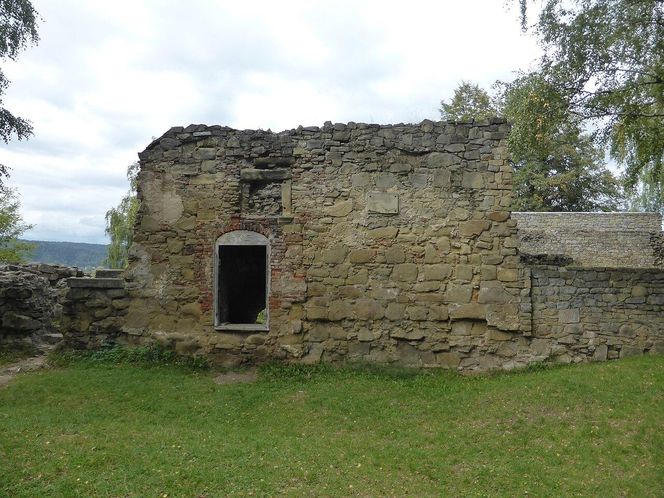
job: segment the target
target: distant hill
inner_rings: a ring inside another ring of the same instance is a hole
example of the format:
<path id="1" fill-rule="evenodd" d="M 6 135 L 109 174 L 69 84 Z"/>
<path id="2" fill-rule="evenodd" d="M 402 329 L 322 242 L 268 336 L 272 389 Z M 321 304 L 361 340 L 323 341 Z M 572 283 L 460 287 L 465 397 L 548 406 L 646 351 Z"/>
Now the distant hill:
<path id="1" fill-rule="evenodd" d="M 103 244 L 98 244 L 67 242 L 32 241 L 24 241 L 33 244 L 36 246 L 29 258 L 29 262 L 35 262 L 79 267 L 80 270 L 91 269 L 103 266 L 102 263 L 106 256 L 106 250 L 107 246 Z"/>

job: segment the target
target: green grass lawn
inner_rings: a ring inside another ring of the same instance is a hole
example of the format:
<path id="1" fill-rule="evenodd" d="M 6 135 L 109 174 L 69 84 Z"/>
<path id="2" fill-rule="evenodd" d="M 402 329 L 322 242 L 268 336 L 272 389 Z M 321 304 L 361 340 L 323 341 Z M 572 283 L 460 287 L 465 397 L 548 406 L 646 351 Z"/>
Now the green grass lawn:
<path id="1" fill-rule="evenodd" d="M 143 497 L 292 496 L 539 496 L 664 497 L 664 356 L 629 359 L 622 361 L 481 377 L 462 377 L 442 372 L 417 373 L 387 370 L 276 368 L 265 370 L 255 384 L 214 385 L 211 373 L 193 373 L 182 368 L 80 364 L 20 376 L 0 392 L 0 497 L 91 496 Z"/>

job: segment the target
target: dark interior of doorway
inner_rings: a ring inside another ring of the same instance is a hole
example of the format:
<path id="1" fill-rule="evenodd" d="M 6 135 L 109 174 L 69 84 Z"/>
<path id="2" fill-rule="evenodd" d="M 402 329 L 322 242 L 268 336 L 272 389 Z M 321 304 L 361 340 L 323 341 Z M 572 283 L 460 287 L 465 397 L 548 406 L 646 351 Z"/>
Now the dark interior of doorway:
<path id="1" fill-rule="evenodd" d="M 219 246 L 218 299 L 219 323 L 248 324 L 261 323 L 261 311 L 264 320 L 267 300 L 267 262 L 266 253 L 267 247 L 254 245 L 250 246 L 228 245 L 230 246 Z"/>

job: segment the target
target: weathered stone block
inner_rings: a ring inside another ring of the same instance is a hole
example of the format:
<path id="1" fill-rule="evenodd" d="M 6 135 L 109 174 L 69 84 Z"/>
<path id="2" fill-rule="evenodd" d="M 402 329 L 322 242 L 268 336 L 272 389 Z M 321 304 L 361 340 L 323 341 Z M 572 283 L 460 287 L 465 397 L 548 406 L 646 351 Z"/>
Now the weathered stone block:
<path id="1" fill-rule="evenodd" d="M 469 303 L 471 304 L 455 305 L 450 305 L 449 309 L 450 311 L 450 316 L 453 320 L 466 319 L 473 319 L 482 320 L 486 319 L 486 311 L 484 305 L 477 303 Z"/>
<path id="2" fill-rule="evenodd" d="M 72 277 L 67 280 L 68 284 L 71 288 L 81 288 L 104 289 L 124 288 L 124 280 L 119 278 L 99 278 L 77 277 Z"/>
<path id="3" fill-rule="evenodd" d="M 346 338 L 346 334 L 342 327 L 336 325 L 324 323 L 316 323 L 311 329 L 307 335 L 307 340 L 314 342 L 322 342 L 330 338 L 337 339 Z"/>
<path id="4" fill-rule="evenodd" d="M 485 220 L 471 220 L 460 224 L 460 234 L 465 237 L 470 237 L 479 235 L 486 230 L 490 229 L 490 222 Z"/>
<path id="5" fill-rule="evenodd" d="M 176 238 L 170 238 L 168 239 L 167 240 L 167 247 L 170 253 L 175 254 L 177 254 L 181 252 L 185 242 L 180 239 Z"/>
<path id="6" fill-rule="evenodd" d="M 328 319 L 331 321 L 337 321 L 352 317 L 353 316 L 353 312 L 351 303 L 347 300 L 339 300 L 331 302 L 329 307 L 328 314 Z"/>
<path id="7" fill-rule="evenodd" d="M 489 287 L 481 287 L 479 292 L 478 299 L 478 303 L 491 304 L 500 304 L 507 303 L 513 300 L 512 296 L 504 290 L 503 286 L 493 286 Z"/>
<path id="8" fill-rule="evenodd" d="M 392 173 L 400 174 L 404 174 L 410 172 L 412 168 L 410 164 L 404 163 L 394 163 L 389 166 L 388 170 Z"/>
<path id="9" fill-rule="evenodd" d="M 345 259 L 348 252 L 348 248 L 344 245 L 334 245 L 328 249 L 323 252 L 323 262 L 329 264 L 337 264 L 342 263 Z"/>
<path id="10" fill-rule="evenodd" d="M 324 213 L 329 216 L 336 217 L 343 217 L 349 215 L 353 210 L 353 199 L 348 200 L 339 202 L 331 206 L 329 206 L 324 209 Z"/>
<path id="11" fill-rule="evenodd" d="M 429 308 L 429 319 L 435 321 L 447 321 L 449 317 L 449 311 L 447 306 L 441 305 L 434 305 Z"/>
<path id="12" fill-rule="evenodd" d="M 464 172 L 462 176 L 462 186 L 465 188 L 480 189 L 485 187 L 485 182 L 482 173 L 476 172 Z"/>
<path id="13" fill-rule="evenodd" d="M 499 281 L 506 282 L 514 282 L 518 280 L 518 270 L 510 268 L 498 268 L 497 273 L 497 277 Z"/>
<path id="14" fill-rule="evenodd" d="M 391 332 L 390 336 L 395 339 L 407 340 L 418 341 L 424 339 L 424 334 L 420 329 L 410 330 L 396 329 Z"/>
<path id="15" fill-rule="evenodd" d="M 405 262 L 406 258 L 405 251 L 403 247 L 399 245 L 394 245 L 386 248 L 385 253 L 386 262 L 389 264 L 396 264 Z"/>
<path id="16" fill-rule="evenodd" d="M 291 178 L 291 172 L 289 169 L 281 168 L 276 168 L 274 169 L 243 169 L 240 173 L 240 180 L 247 182 L 271 182 L 287 180 Z"/>
<path id="17" fill-rule="evenodd" d="M 456 352 L 443 352 L 436 355 L 437 362 L 441 367 L 448 368 L 455 368 L 455 369 L 459 366 L 460 362 L 460 355 Z"/>
<path id="18" fill-rule="evenodd" d="M 237 349 L 241 348 L 246 339 L 242 336 L 237 334 L 225 333 L 217 333 L 219 334 L 209 341 L 213 344 L 216 349 L 231 350 Z"/>
<path id="19" fill-rule="evenodd" d="M 383 228 L 378 228 L 371 230 L 369 230 L 367 234 L 370 238 L 375 239 L 395 239 L 398 233 L 398 228 L 394 227 L 381 227 Z"/>
<path id="20" fill-rule="evenodd" d="M 349 262 L 356 264 L 363 264 L 372 261 L 375 255 L 374 250 L 370 249 L 358 249 L 350 252 L 349 257 Z"/>
<path id="21" fill-rule="evenodd" d="M 573 309 L 563 309 L 559 310 L 558 315 L 558 322 L 562 324 L 579 323 L 580 319 L 579 310 L 580 309 L 577 308 Z"/>
<path id="22" fill-rule="evenodd" d="M 433 186 L 436 187 L 449 188 L 451 185 L 451 174 L 449 170 L 440 170 L 434 172 L 433 179 Z"/>
<path id="23" fill-rule="evenodd" d="M 445 294 L 445 298 L 448 303 L 469 303 L 471 299 L 473 291 L 472 286 L 468 285 L 463 285 L 449 284 L 447 290 Z"/>
<path id="24" fill-rule="evenodd" d="M 428 314 L 428 309 L 423 306 L 408 306 L 406 310 L 407 315 L 410 320 L 417 321 L 426 321 Z"/>
<path id="25" fill-rule="evenodd" d="M 642 355 L 644 351 L 643 347 L 627 345 L 625 345 L 621 348 L 620 353 L 620 357 L 623 358 L 627 357 L 634 356 Z"/>
<path id="26" fill-rule="evenodd" d="M 339 288 L 339 296 L 343 298 L 358 298 L 364 295 L 366 293 L 362 289 L 352 285 L 347 285 Z"/>
<path id="27" fill-rule="evenodd" d="M 382 318 L 384 314 L 384 309 L 382 305 L 378 302 L 374 300 L 368 299 L 360 299 L 356 302 L 355 309 L 355 313 L 358 319 L 363 320 L 376 320 Z"/>
<path id="28" fill-rule="evenodd" d="M 373 332 L 366 328 L 361 328 L 358 332 L 357 337 L 358 341 L 363 342 L 370 342 L 376 339 Z"/>
<path id="29" fill-rule="evenodd" d="M 387 192 L 374 192 L 367 193 L 367 208 L 370 213 L 391 214 L 399 214 L 399 196 L 397 193 Z"/>
<path id="30" fill-rule="evenodd" d="M 644 286 L 638 285 L 633 287 L 631 293 L 632 297 L 644 297 L 648 296 L 648 289 Z"/>
<path id="31" fill-rule="evenodd" d="M 607 360 L 608 352 L 608 347 L 605 345 L 601 345 L 596 347 L 594 352 L 593 355 L 593 359 L 597 361 L 603 361 Z"/>
<path id="32" fill-rule="evenodd" d="M 502 222 L 507 221 L 510 217 L 510 212 L 508 211 L 492 211 L 488 213 L 487 212 L 487 217 L 491 220 L 497 222 Z"/>
<path id="33" fill-rule="evenodd" d="M 515 335 L 493 329 L 488 329 L 486 334 L 487 340 L 492 341 L 509 341 L 513 339 Z"/>
<path id="34" fill-rule="evenodd" d="M 473 267 L 469 265 L 457 265 L 455 269 L 455 278 L 459 281 L 466 282 L 470 282 L 473 277 Z"/>
<path id="35" fill-rule="evenodd" d="M 429 264 L 434 263 L 440 263 L 443 259 L 443 252 L 436 247 L 435 245 L 431 244 L 427 244 L 425 248 L 425 253 L 424 262 Z"/>
<path id="36" fill-rule="evenodd" d="M 356 173 L 351 176 L 351 183 L 353 187 L 364 187 L 369 185 L 371 180 L 371 174 L 364 172 L 360 173 Z"/>
<path id="37" fill-rule="evenodd" d="M 403 282 L 413 282 L 417 280 L 418 272 L 418 268 L 416 264 L 412 263 L 403 263 L 394 266 L 391 277 L 393 280 Z"/>
<path id="38" fill-rule="evenodd" d="M 16 313 L 17 312 L 5 312 L 2 318 L 2 324 L 3 328 L 21 332 L 27 332 L 39 329 L 43 326 L 41 322 L 31 317 Z"/>
<path id="39" fill-rule="evenodd" d="M 442 263 L 437 264 L 432 264 L 424 265 L 424 269 L 423 274 L 425 280 L 444 280 L 448 278 L 450 274 L 451 270 L 451 265 Z"/>
<path id="40" fill-rule="evenodd" d="M 392 302 L 387 305 L 385 312 L 385 317 L 390 320 L 395 321 L 399 321 L 405 318 L 405 305 L 397 303 Z"/>
<path id="41" fill-rule="evenodd" d="M 428 155 L 425 161 L 425 166 L 431 168 L 446 168 L 460 162 L 460 159 L 456 156 L 452 154 L 447 153 L 433 152 Z"/>
<path id="42" fill-rule="evenodd" d="M 390 188 L 395 186 L 397 182 L 395 175 L 391 173 L 379 173 L 376 178 L 376 186 L 379 188 Z"/>

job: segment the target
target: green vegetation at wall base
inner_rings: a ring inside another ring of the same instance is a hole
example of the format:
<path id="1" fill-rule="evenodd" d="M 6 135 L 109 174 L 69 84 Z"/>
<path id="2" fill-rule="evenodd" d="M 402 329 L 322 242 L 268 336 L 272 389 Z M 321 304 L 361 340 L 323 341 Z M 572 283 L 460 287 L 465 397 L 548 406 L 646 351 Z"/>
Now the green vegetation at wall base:
<path id="1" fill-rule="evenodd" d="M 0 394 L 0 496 L 24 497 L 45 496 L 425 496 L 660 496 L 664 485 L 664 356 L 649 356 L 618 361 L 496 375 L 464 376 L 442 372 L 330 366 L 298 367 L 268 365 L 260 370 L 258 381 L 252 384 L 216 385 L 212 375 L 195 374 L 169 365 L 146 368 L 131 363 L 75 362 L 66 367 L 19 375 Z"/>

